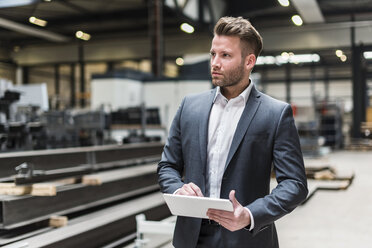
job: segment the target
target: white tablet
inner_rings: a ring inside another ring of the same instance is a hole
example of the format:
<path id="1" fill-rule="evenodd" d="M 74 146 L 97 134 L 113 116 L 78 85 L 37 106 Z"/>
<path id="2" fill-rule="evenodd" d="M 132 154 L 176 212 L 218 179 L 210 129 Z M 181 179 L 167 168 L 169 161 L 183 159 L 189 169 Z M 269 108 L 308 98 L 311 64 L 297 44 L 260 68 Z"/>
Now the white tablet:
<path id="1" fill-rule="evenodd" d="M 233 206 L 230 200 L 204 197 L 189 196 L 169 194 L 163 194 L 165 201 L 173 215 L 182 216 L 201 218 L 209 219 L 206 213 L 208 209 L 215 209 L 224 210 L 232 212 L 233 210 Z"/>

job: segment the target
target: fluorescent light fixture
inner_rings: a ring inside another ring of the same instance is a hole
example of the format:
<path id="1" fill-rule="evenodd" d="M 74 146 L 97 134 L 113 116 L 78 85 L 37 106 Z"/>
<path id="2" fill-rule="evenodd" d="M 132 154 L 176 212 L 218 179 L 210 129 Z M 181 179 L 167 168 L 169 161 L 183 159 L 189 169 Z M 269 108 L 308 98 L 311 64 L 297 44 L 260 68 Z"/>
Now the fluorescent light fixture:
<path id="1" fill-rule="evenodd" d="M 324 23 L 325 21 L 324 17 L 320 8 L 317 0 L 291 0 L 291 4 L 295 7 L 301 17 L 305 23 Z"/>
<path id="2" fill-rule="evenodd" d="M 70 38 L 56 33 L 45 30 L 42 30 L 38 28 L 31 27 L 30 25 L 26 25 L 14 22 L 0 17 L 0 27 L 1 27 L 17 32 L 37 37 L 46 39 L 51 41 L 60 42 L 65 42 L 70 40 Z"/>
<path id="3" fill-rule="evenodd" d="M 295 54 L 291 55 L 288 53 L 284 52 L 280 55 L 275 57 L 273 56 L 260 56 L 257 58 L 256 65 L 261 65 L 265 64 L 270 65 L 276 64 L 279 65 L 288 63 L 292 63 L 296 64 L 300 63 L 304 63 L 319 62 L 321 57 L 317 54 Z"/>
<path id="4" fill-rule="evenodd" d="M 77 31 L 75 35 L 77 39 L 78 38 L 86 41 L 90 40 L 91 36 L 91 35 L 82 31 Z"/>
<path id="5" fill-rule="evenodd" d="M 335 51 L 335 53 L 337 57 L 341 57 L 343 55 L 343 51 L 338 49 L 338 50 Z"/>
<path id="6" fill-rule="evenodd" d="M 285 52 L 282 52 L 281 55 L 283 59 L 288 60 L 289 58 L 289 53 Z"/>
<path id="7" fill-rule="evenodd" d="M 184 64 L 184 59 L 180 57 L 179 56 L 176 60 L 176 64 L 179 66 L 185 65 Z"/>
<path id="8" fill-rule="evenodd" d="M 289 0 L 278 0 L 278 2 L 279 2 L 281 6 L 286 7 L 288 7 L 290 4 Z"/>
<path id="9" fill-rule="evenodd" d="M 293 17 L 291 18 L 293 22 L 296 26 L 301 26 L 303 23 L 302 18 L 298 15 L 293 15 L 295 16 L 291 16 Z"/>
<path id="10" fill-rule="evenodd" d="M 0 3 L 0 8 L 5 8 L 21 6 L 29 5 L 37 3 L 40 0 L 1 0 Z"/>
<path id="11" fill-rule="evenodd" d="M 372 59 L 372 51 L 367 51 L 363 53 L 365 59 Z"/>
<path id="12" fill-rule="evenodd" d="M 269 64 L 267 65 L 276 64 L 276 57 L 272 56 L 259 56 L 256 61 L 256 64 L 258 65 Z"/>
<path id="13" fill-rule="evenodd" d="M 194 27 L 187 23 L 182 23 L 180 27 L 181 30 L 185 32 L 190 34 L 194 32 Z"/>
<path id="14" fill-rule="evenodd" d="M 340 56 L 341 61 L 344 62 L 347 60 L 347 56 L 343 54 Z"/>
<path id="15" fill-rule="evenodd" d="M 47 21 L 46 21 L 42 19 L 34 17 L 36 16 L 32 16 L 29 18 L 29 22 L 36 25 L 44 27 L 47 25 Z"/>

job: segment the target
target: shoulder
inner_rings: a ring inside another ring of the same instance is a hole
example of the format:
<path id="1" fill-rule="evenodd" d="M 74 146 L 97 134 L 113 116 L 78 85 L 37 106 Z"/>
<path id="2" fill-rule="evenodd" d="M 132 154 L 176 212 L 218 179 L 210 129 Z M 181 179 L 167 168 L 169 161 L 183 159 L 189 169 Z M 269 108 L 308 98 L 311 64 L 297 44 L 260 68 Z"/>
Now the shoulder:
<path id="1" fill-rule="evenodd" d="M 206 98 L 208 98 L 212 95 L 213 96 L 215 95 L 216 89 L 210 89 L 210 90 L 202 92 L 190 94 L 186 95 L 185 98 L 187 100 L 202 100 Z"/>
<path id="2" fill-rule="evenodd" d="M 203 92 L 190 94 L 185 96 L 183 100 L 183 105 L 185 106 L 194 107 L 202 105 L 212 101 L 215 95 L 216 90 L 214 89 L 210 89 L 212 90 L 205 91 Z"/>
<path id="3" fill-rule="evenodd" d="M 274 98 L 270 96 L 255 89 L 255 93 L 254 93 L 261 101 L 263 103 L 267 105 L 269 105 L 276 108 L 282 109 L 291 105 L 285 102 Z"/>
<path id="4" fill-rule="evenodd" d="M 276 116 L 279 118 L 284 115 L 290 115 L 292 114 L 292 110 L 291 105 L 283 101 L 274 98 L 268 95 L 257 90 L 255 90 L 255 94 L 261 103 L 260 109 L 266 113 L 273 117 Z"/>

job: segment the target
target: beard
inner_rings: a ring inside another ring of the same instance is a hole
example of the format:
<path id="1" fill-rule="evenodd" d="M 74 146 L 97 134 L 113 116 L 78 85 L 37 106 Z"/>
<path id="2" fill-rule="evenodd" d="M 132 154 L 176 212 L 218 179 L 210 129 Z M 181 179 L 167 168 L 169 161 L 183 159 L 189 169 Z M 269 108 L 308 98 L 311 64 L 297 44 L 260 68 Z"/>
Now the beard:
<path id="1" fill-rule="evenodd" d="M 223 73 L 219 71 L 215 70 L 217 72 L 222 74 L 217 77 L 214 77 L 212 74 L 212 81 L 213 85 L 223 87 L 233 86 L 238 84 L 244 77 L 244 62 L 242 62 L 239 66 L 231 70 L 227 71 L 226 71 Z M 212 68 L 211 73 L 211 75 L 214 70 Z"/>

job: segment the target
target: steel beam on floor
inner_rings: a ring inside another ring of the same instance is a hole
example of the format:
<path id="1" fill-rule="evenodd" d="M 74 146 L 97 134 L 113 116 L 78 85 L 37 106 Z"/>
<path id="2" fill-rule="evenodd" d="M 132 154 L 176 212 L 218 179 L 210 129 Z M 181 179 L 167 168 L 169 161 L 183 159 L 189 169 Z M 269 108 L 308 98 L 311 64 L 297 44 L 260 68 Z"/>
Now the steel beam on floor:
<path id="1" fill-rule="evenodd" d="M 0 228 L 5 229 L 10 229 L 40 221 L 47 219 L 52 215 L 59 215 L 71 213 L 115 201 L 158 190 L 156 170 L 157 164 L 150 164 L 148 165 L 138 166 L 98 173 L 103 184 L 96 186 L 92 186 L 80 184 L 74 184 L 57 187 L 57 192 L 56 196 L 33 196 L 29 195 L 21 196 L 0 196 Z"/>
<path id="2" fill-rule="evenodd" d="M 0 177 L 3 178 L 16 174 L 15 167 L 25 162 L 33 164 L 35 170 L 50 170 L 70 167 L 74 167 L 78 165 L 96 163 L 105 163 L 128 159 L 135 159 L 143 157 L 156 155 L 160 156 L 164 144 L 157 142 L 153 142 L 151 143 L 125 144 L 126 145 L 110 145 L 90 147 L 69 148 L 48 150 L 2 153 L 0 153 Z"/>
<path id="3" fill-rule="evenodd" d="M 67 226 L 56 229 L 3 247 L 6 248 L 18 248 L 22 247 L 33 248 L 39 247 L 68 248 L 82 247 L 87 248 L 97 248 L 123 237 L 132 236 L 136 229 L 136 223 L 135 216 L 143 212 L 148 220 L 160 220 L 170 216 L 170 212 L 165 204 L 161 193 L 157 192 L 152 194 L 148 195 L 99 211 L 71 220 Z"/>

